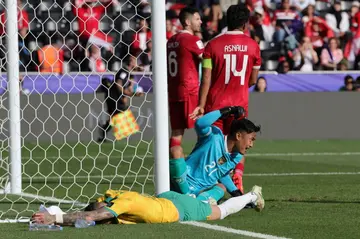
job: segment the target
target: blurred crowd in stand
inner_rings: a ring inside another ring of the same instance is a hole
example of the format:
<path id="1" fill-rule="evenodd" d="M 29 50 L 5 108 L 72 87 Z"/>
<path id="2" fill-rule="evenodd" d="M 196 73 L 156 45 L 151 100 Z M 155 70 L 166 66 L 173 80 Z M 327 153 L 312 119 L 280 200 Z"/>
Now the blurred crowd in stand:
<path id="1" fill-rule="evenodd" d="M 24 1 L 18 0 L 18 15 L 20 70 L 24 72 L 38 71 L 63 74 L 71 71 L 94 72 L 117 71 L 126 61 L 127 57 L 135 57 L 140 68 L 146 71 L 151 71 L 152 36 L 151 27 L 151 0 L 30 0 Z M 203 23 L 202 32 L 198 35 L 205 43 L 226 30 L 226 9 L 232 4 L 243 2 L 247 4 L 252 14 L 246 34 L 255 39 L 260 45 L 263 62 L 261 70 L 275 70 L 280 73 L 286 73 L 293 70 L 308 72 L 319 70 L 341 71 L 360 68 L 360 5 L 358 1 L 300 0 L 206 0 L 166 0 L 166 35 L 168 39 L 182 28 L 177 16 L 184 6 L 194 6 L 200 10 Z M 6 71 L 6 9 L 4 3 L 0 6 L 1 18 L 0 30 L 1 40 L 0 58 L 2 71 Z"/>

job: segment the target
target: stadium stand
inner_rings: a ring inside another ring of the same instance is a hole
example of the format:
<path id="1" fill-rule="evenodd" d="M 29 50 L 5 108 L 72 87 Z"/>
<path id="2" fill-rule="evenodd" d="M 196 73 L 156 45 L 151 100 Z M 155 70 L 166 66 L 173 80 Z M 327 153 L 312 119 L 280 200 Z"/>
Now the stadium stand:
<path id="1" fill-rule="evenodd" d="M 245 0 L 252 13 L 248 34 L 259 42 L 262 52 L 263 63 L 262 70 L 277 70 L 283 62 L 289 62 L 290 70 L 303 69 L 296 64 L 296 69 L 294 67 L 294 55 L 297 50 L 301 52 L 302 60 L 306 59 L 306 52 L 300 48 L 303 36 L 310 37 L 312 44 L 320 59 L 322 50 L 331 51 L 328 45 L 328 39 L 335 36 L 339 41 L 339 46 L 343 53 L 343 59 L 334 59 L 330 51 L 330 60 L 334 61 L 334 66 L 329 70 L 358 69 L 358 56 L 360 36 L 360 14 L 358 1 L 318 0 L 301 1 L 295 0 Z M 83 60 L 88 42 L 91 34 L 88 30 L 94 29 L 111 38 L 114 55 L 103 49 L 102 55 L 109 71 L 116 70 L 128 53 L 137 56 L 146 53 L 146 45 L 152 36 L 138 37 L 144 29 L 143 19 L 146 19 L 151 34 L 149 2 L 142 0 L 120 0 L 117 5 L 107 1 L 99 1 L 96 5 L 91 1 L 76 0 L 53 0 L 28 0 L 21 3 L 22 9 L 27 12 L 29 21 L 29 32 L 25 38 L 25 45 L 31 54 L 44 45 L 53 34 L 59 34 L 63 37 L 65 59 L 68 71 L 89 70 Z M 169 0 L 167 4 L 167 18 L 169 22 L 171 31 L 168 31 L 168 37 L 181 29 L 177 16 L 181 8 L 187 5 L 191 5 L 200 8 L 203 22 L 203 29 L 201 37 L 205 43 L 227 29 L 225 22 L 227 5 L 242 1 L 208 0 L 185 0 L 181 1 Z M 320 61 L 313 63 L 313 70 L 324 70 Z M 28 67 L 22 71 L 38 71 L 37 67 L 30 67 L 37 64 L 29 64 L 25 63 Z M 91 13 L 98 10 L 106 13 L 97 15 Z M 284 10 L 286 4 L 290 6 L 290 10 Z M 0 5 L 0 11 L 4 13 L 4 6 Z M 85 21 L 84 25 L 79 21 Z M 279 33 L 281 37 L 278 42 Z"/>

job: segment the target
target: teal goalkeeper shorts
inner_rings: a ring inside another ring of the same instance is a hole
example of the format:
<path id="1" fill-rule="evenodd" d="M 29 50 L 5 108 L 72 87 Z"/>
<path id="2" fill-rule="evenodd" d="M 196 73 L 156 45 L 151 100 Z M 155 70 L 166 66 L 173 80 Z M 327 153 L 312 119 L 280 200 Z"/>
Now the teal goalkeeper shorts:
<path id="1" fill-rule="evenodd" d="M 207 220 L 209 216 L 210 216 L 212 212 L 211 205 L 208 204 L 194 198 L 190 196 L 171 191 L 170 191 L 157 195 L 158 198 L 164 198 L 169 200 L 172 201 L 175 206 L 178 210 L 179 214 L 179 221 L 200 221 Z"/>

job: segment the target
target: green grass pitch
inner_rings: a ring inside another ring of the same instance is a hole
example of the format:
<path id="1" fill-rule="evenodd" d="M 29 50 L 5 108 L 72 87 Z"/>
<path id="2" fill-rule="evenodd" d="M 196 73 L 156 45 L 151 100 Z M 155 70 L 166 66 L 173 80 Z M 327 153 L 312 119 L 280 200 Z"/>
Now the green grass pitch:
<path id="1" fill-rule="evenodd" d="M 360 238 L 360 141 L 342 141 L 338 140 L 320 141 L 271 141 L 259 140 L 246 158 L 245 174 L 244 179 L 245 189 L 250 190 L 253 184 L 261 185 L 266 202 L 265 210 L 260 213 L 246 209 L 221 221 L 205 222 L 229 228 L 288 238 Z M 119 188 L 136 190 L 154 194 L 152 145 L 145 142 L 124 143 L 106 143 L 100 146 L 94 143 L 88 144 L 79 143 L 75 145 L 25 144 L 22 151 L 23 163 L 23 193 L 41 195 L 41 199 L 11 195 L 0 195 L 0 219 L 30 216 L 39 206 L 42 201 L 56 198 L 58 199 L 85 203 L 101 194 L 108 188 Z M 29 232 L 27 223 L 7 224 L 0 224 L 1 238 L 90 238 L 217 238 L 251 238 L 244 236 L 177 223 L 158 225 L 114 225 L 98 226 L 86 229 L 66 228 L 61 232 Z M 47 202 L 47 205 L 60 205 L 63 209 L 80 208 L 74 204 Z M 189 153 L 192 147 L 192 142 L 185 145 L 185 152 Z M 2 152 L 2 157 L 6 156 L 6 152 Z M 4 161 L 1 167 L 5 167 Z M 4 174 L 2 169 L 0 176 Z"/>

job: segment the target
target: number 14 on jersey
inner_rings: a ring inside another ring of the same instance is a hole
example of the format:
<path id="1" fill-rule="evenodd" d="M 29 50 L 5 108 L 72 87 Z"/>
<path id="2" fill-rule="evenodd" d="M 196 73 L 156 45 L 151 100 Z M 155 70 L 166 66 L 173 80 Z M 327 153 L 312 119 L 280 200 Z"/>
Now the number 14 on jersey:
<path id="1" fill-rule="evenodd" d="M 243 59 L 243 63 L 241 71 L 237 71 L 236 69 L 237 61 L 237 55 L 235 54 L 224 54 L 225 64 L 225 84 L 228 84 L 230 80 L 232 74 L 236 77 L 240 77 L 240 85 L 244 85 L 245 84 L 245 80 L 246 70 L 248 62 L 248 55 L 244 55 Z"/>

